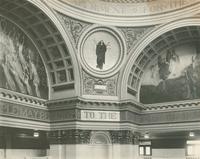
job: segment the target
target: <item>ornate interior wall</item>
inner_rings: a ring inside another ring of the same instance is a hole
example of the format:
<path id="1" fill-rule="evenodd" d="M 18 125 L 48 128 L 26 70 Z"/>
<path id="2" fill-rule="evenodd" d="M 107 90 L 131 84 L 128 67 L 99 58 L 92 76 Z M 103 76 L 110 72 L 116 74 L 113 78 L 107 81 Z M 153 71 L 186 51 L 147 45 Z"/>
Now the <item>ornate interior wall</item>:
<path id="1" fill-rule="evenodd" d="M 45 145 L 41 148 L 50 149 L 48 154 L 45 150 L 45 155 L 63 159 L 67 157 L 76 158 L 86 158 L 91 146 L 94 151 L 90 157 L 102 158 L 137 158 L 139 141 L 145 141 L 144 134 L 150 133 L 152 144 L 155 154 L 158 153 L 155 145 L 159 144 L 165 148 L 171 144 L 162 145 L 160 139 L 165 139 L 166 135 L 172 140 L 175 131 L 175 139 L 180 133 L 184 143 L 187 139 L 187 134 L 191 129 L 199 134 L 199 106 L 200 64 L 199 57 L 200 19 L 199 14 L 200 2 L 196 0 L 191 1 L 183 0 L 172 1 L 166 0 L 161 2 L 156 0 L 148 1 L 110 1 L 102 0 L 90 1 L 78 0 L 74 1 L 68 0 L 0 0 L 0 125 L 3 129 L 0 133 L 0 137 L 8 139 L 0 148 L 5 149 L 3 153 L 8 159 L 11 153 L 6 149 L 11 148 L 16 149 L 16 141 L 31 137 L 36 144 L 40 145 L 39 141 L 30 135 L 37 130 L 45 139 Z M 183 151 L 183 142 L 174 146 Z M 30 136 L 19 135 L 22 130 Z M 20 132 L 11 133 L 18 127 Z M 15 140 L 10 139 L 14 133 Z M 30 133 L 27 129 L 31 129 Z"/>

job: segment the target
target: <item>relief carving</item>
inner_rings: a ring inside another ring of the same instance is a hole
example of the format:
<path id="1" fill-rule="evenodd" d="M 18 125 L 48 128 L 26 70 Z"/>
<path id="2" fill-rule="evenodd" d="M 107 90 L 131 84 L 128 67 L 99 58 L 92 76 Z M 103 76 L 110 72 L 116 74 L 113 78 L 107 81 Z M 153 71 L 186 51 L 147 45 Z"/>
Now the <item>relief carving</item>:
<path id="1" fill-rule="evenodd" d="M 85 22 L 76 20 L 66 16 L 62 14 L 59 13 L 57 14 L 66 31 L 69 33 L 71 33 L 71 35 L 76 45 L 77 48 L 78 42 L 78 41 L 85 28 L 87 28 L 90 24 Z"/>
<path id="2" fill-rule="evenodd" d="M 90 142 L 90 135 L 91 131 L 89 130 L 77 130 L 74 129 L 70 130 L 63 130 L 51 131 L 49 134 L 50 142 L 53 144 L 89 144 Z"/>
<path id="3" fill-rule="evenodd" d="M 72 120 L 79 119 L 80 117 L 80 113 L 78 111 L 74 110 L 54 110 L 56 111 L 52 111 L 50 114 L 50 119 L 52 122 L 59 121 Z"/>
<path id="4" fill-rule="evenodd" d="M 131 49 L 132 48 L 133 48 L 137 41 L 142 38 L 145 34 L 151 31 L 154 27 L 148 27 L 140 28 L 142 27 L 138 28 L 135 28 L 128 27 L 124 28 L 120 28 L 123 33 L 124 33 L 126 41 L 127 47 L 128 54 Z"/>
<path id="5" fill-rule="evenodd" d="M 9 103 L 7 102 L 0 102 L 0 115 L 8 116 L 12 116 L 20 118 L 24 118 L 30 120 L 32 119 L 42 121 L 49 121 L 49 115 L 47 111 L 48 110 L 36 109 L 38 108 L 27 107 L 22 105 Z"/>
<path id="6" fill-rule="evenodd" d="M 117 144 L 133 144 L 137 142 L 138 137 L 135 135 L 129 130 L 121 130 L 119 131 L 110 131 L 110 135 L 112 140 L 112 143 Z"/>
<path id="7" fill-rule="evenodd" d="M 117 75 L 116 75 L 113 77 L 108 78 L 104 79 L 99 79 L 91 76 L 87 74 L 83 71 L 83 94 L 94 95 L 99 95 L 99 94 L 107 96 L 116 96 L 117 94 Z"/>
<path id="8" fill-rule="evenodd" d="M 200 119 L 200 110 L 190 110 L 192 111 L 187 111 L 171 112 L 151 114 L 147 114 L 142 116 L 142 124 L 147 124 L 158 123 L 162 123 L 177 122 L 194 121 L 199 121 Z"/>

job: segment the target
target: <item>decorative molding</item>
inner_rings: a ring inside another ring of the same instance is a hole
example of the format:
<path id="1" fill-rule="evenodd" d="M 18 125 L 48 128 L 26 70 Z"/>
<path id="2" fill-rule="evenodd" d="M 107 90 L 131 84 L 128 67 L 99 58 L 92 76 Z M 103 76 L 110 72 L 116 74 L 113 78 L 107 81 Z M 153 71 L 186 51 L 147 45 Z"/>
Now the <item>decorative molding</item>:
<path id="1" fill-rule="evenodd" d="M 80 120 L 81 117 L 80 112 L 79 110 L 74 109 L 70 110 L 68 109 L 66 110 L 58 110 L 50 111 L 50 121 L 53 122 L 57 122 L 61 121 L 59 122 L 67 121 Z"/>
<path id="2" fill-rule="evenodd" d="M 94 131 L 89 130 L 71 129 L 67 130 L 59 130 L 51 131 L 48 136 L 51 144 L 93 144 L 97 145 L 102 144 L 100 145 L 113 144 L 137 144 L 138 142 L 139 137 L 137 133 L 134 133 L 130 130 L 116 130 L 102 131 L 98 131 L 92 130 Z"/>
<path id="3" fill-rule="evenodd" d="M 200 122 L 200 110 L 199 108 L 200 104 L 199 100 L 184 101 L 178 102 L 162 103 L 151 105 L 142 105 L 133 101 L 117 101 L 119 102 L 108 101 L 90 100 L 82 98 L 76 98 L 48 101 L 46 104 L 48 107 L 40 105 L 33 103 L 29 103 L 25 101 L 20 101 L 17 99 L 5 97 L 1 97 L 0 106 L 0 116 L 6 118 L 6 122 L 3 119 L 2 124 L 7 122 L 10 126 L 10 120 L 16 118 L 16 122 L 20 120 L 40 122 L 45 126 L 45 123 L 50 124 L 49 128 L 54 129 L 62 129 L 71 128 L 86 129 L 90 128 L 94 130 L 112 130 L 130 128 L 138 129 L 138 125 L 140 129 L 144 128 L 148 125 L 160 125 L 160 127 L 167 124 L 178 125 L 190 123 Z M 86 110 L 89 112 L 95 111 L 96 112 L 111 112 L 115 111 L 120 112 L 120 120 L 113 122 L 101 120 L 90 121 L 86 120 L 81 120 L 81 110 Z M 16 94 L 17 96 L 21 94 Z"/>
<path id="4" fill-rule="evenodd" d="M 16 104 L 8 102 L 0 101 L 0 115 L 2 116 L 6 116 L 18 118 L 22 118 L 28 120 L 34 120 L 46 122 L 49 122 L 49 115 L 47 110 L 35 108 L 24 106 L 25 105 Z"/>
<path id="5" fill-rule="evenodd" d="M 48 122 L 40 121 L 30 120 L 17 118 L 15 117 L 13 118 L 9 116 L 4 116 L 0 115 L 0 126 L 5 127 L 9 127 L 29 129 L 36 130 L 44 130 L 48 131 L 52 128 L 50 128 L 50 124 Z"/>
<path id="6" fill-rule="evenodd" d="M 118 75 L 112 76 L 114 77 L 106 78 L 102 79 L 91 76 L 84 71 L 82 71 L 83 80 L 82 86 L 83 84 L 83 94 L 86 95 L 96 95 L 113 96 L 117 96 L 117 83 Z"/>
<path id="7" fill-rule="evenodd" d="M 24 94 L 9 90 L 2 88 L 0 88 L 0 99 L 4 101 L 8 101 L 19 102 L 21 105 L 22 103 L 26 105 L 28 105 L 26 104 L 30 105 L 34 106 L 33 105 L 37 107 L 38 106 L 40 107 L 45 106 L 45 103 L 47 100 L 31 96 Z"/>
<path id="8" fill-rule="evenodd" d="M 61 22 L 63 25 L 65 30 L 70 34 L 71 34 L 72 39 L 73 38 L 76 48 L 77 48 L 79 39 L 80 39 L 80 37 L 86 28 L 90 26 L 91 24 L 86 22 L 82 22 L 84 21 L 74 19 L 63 14 L 58 12 L 56 12 L 58 17 L 61 21 Z"/>
<path id="9" fill-rule="evenodd" d="M 130 51 L 137 42 L 140 39 L 147 33 L 151 31 L 152 29 L 153 31 L 154 26 L 149 26 L 151 27 L 132 27 L 134 28 L 130 27 L 119 27 L 120 30 L 124 33 L 126 41 L 127 47 L 127 52 L 129 53 Z"/>
<path id="10" fill-rule="evenodd" d="M 125 62 L 127 49 L 126 48 L 126 44 L 125 40 L 121 31 L 115 27 L 113 26 L 107 26 L 95 24 L 86 29 L 79 39 L 78 50 L 78 54 L 79 60 L 82 65 L 83 69 L 93 76 L 95 77 L 104 78 L 110 77 L 116 74 L 120 69 L 124 62 Z M 101 46 L 99 47 L 97 52 L 97 46 Z M 103 52 L 101 51 L 104 50 Z"/>
<path id="11" fill-rule="evenodd" d="M 138 137 L 134 135 L 132 131 L 128 130 L 121 130 L 117 131 L 109 131 L 112 141 L 113 144 L 133 144 L 138 143 Z"/>
<path id="12" fill-rule="evenodd" d="M 154 111 L 161 111 L 165 110 L 164 111 L 168 110 L 169 111 L 174 109 L 178 110 L 182 109 L 181 110 L 189 108 L 192 109 L 193 107 L 193 109 L 197 108 L 197 110 L 200 105 L 200 100 L 196 99 L 198 100 L 187 100 L 183 101 L 169 102 L 161 103 L 149 104 L 145 104 L 144 110 L 145 112 L 146 113 Z"/>
<path id="13" fill-rule="evenodd" d="M 107 145 L 112 143 L 110 135 L 111 134 L 107 131 L 92 131 L 91 134 L 90 140 L 90 144 L 97 145 L 95 144 L 100 145 Z"/>
<path id="14" fill-rule="evenodd" d="M 177 123 L 194 122 L 199 122 L 200 120 L 200 110 L 198 109 L 199 110 L 194 110 L 180 111 L 180 110 L 178 111 L 157 113 L 151 113 L 142 115 L 141 120 L 141 124 L 143 125 L 149 124 L 153 124 L 158 123 L 156 124 L 171 123 Z"/>
<path id="15" fill-rule="evenodd" d="M 89 130 L 82 130 L 76 129 L 72 129 L 70 130 L 61 130 L 51 131 L 49 134 L 50 143 L 53 144 L 89 144 L 90 142 L 90 137 L 91 131 Z"/>

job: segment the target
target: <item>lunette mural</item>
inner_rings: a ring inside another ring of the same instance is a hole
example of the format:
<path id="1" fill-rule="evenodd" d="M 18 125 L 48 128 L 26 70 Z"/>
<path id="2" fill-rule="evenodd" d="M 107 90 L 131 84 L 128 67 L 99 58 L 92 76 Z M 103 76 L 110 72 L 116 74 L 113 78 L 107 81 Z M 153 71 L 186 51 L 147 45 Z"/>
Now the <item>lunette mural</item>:
<path id="1" fill-rule="evenodd" d="M 42 98 L 47 98 L 48 96 L 47 76 L 46 74 L 44 65 L 38 52 L 34 46 L 31 41 L 19 27 L 10 21 L 4 18 L 5 17 L 0 17 L 0 87 L 25 94 Z"/>
<path id="2" fill-rule="evenodd" d="M 199 44 L 187 44 L 189 45 L 184 45 L 173 48 L 165 51 L 158 56 L 150 65 L 146 70 L 143 78 L 141 83 L 140 96 L 140 102 L 148 104 L 153 103 L 166 102 L 183 100 L 187 100 L 200 98 L 200 49 Z"/>

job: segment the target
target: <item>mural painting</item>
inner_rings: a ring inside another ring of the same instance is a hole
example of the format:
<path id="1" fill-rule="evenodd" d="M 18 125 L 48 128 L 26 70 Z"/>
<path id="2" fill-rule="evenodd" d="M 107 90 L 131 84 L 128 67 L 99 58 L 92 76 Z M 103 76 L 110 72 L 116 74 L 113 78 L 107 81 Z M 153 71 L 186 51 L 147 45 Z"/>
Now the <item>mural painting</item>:
<path id="1" fill-rule="evenodd" d="M 48 96 L 47 76 L 46 75 L 45 68 L 37 50 L 36 49 L 29 38 L 25 34 L 22 30 L 13 23 L 2 17 L 0 17 L 0 87 L 25 94 L 42 98 L 47 98 Z"/>
<path id="2" fill-rule="evenodd" d="M 190 44 L 181 46 L 167 50 L 160 54 L 149 66 L 145 71 L 145 73 L 141 83 L 140 96 L 140 101 L 145 104 L 165 102 L 195 99 L 200 98 L 200 48 L 198 44 Z"/>
<path id="3" fill-rule="evenodd" d="M 97 71 L 106 71 L 110 69 L 116 64 L 120 57 L 120 48 L 118 40 L 111 34 L 105 31 L 97 31 L 93 33 L 85 40 L 85 42 L 83 48 L 83 56 L 86 63 L 89 67 L 90 68 Z"/>
<path id="4" fill-rule="evenodd" d="M 96 46 L 96 50 L 97 60 L 96 59 L 97 63 L 96 68 L 103 69 L 103 64 L 105 64 L 105 54 L 107 50 L 107 45 L 105 44 L 103 40 L 101 40 L 101 42 L 100 40 Z"/>

